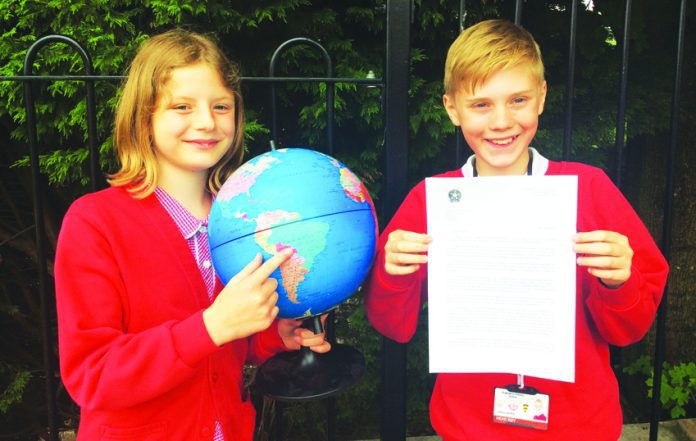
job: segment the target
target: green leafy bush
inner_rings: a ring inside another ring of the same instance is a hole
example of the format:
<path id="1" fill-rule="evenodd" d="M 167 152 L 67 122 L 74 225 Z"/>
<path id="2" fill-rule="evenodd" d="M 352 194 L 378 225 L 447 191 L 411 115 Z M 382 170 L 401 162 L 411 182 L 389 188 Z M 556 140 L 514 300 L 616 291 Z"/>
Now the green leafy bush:
<path id="1" fill-rule="evenodd" d="M 666 361 L 663 364 L 663 372 L 661 382 L 661 386 L 660 401 L 663 408 L 670 411 L 670 416 L 675 419 L 687 416 L 686 407 L 689 403 L 696 403 L 696 363 L 692 362 L 681 362 L 674 365 Z M 650 357 L 644 355 L 623 369 L 624 372 L 631 375 L 640 374 L 647 376 L 645 383 L 648 388 L 647 396 L 653 398 L 654 374 L 654 370 L 652 361 Z"/>
<path id="2" fill-rule="evenodd" d="M 9 374 L 10 382 L 3 391 L 0 391 L 0 413 L 5 414 L 12 405 L 21 401 L 23 393 L 31 377 L 31 373 L 27 371 L 0 362 L 0 373 L 5 374 Z"/>

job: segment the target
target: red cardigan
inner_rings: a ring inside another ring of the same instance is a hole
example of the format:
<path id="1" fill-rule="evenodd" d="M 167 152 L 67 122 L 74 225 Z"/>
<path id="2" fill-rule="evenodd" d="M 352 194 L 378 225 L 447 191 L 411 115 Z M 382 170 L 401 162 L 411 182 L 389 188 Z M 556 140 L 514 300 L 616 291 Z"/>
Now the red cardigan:
<path id="1" fill-rule="evenodd" d="M 547 432 L 492 423 L 493 388 L 516 383 L 516 374 L 438 374 L 430 405 L 431 423 L 444 440 L 547 440 L 584 441 L 618 440 L 621 432 L 622 419 L 617 382 L 609 364 L 609 345 L 626 345 L 641 339 L 650 327 L 664 288 L 668 271 L 667 263 L 640 219 L 619 191 L 601 170 L 583 164 L 550 161 L 546 175 L 578 175 L 578 231 L 611 230 L 626 235 L 634 252 L 631 278 L 618 289 L 608 289 L 583 268 L 577 266 L 576 305 L 576 379 L 573 384 L 525 376 L 525 384 L 550 395 L 549 423 Z M 376 263 L 366 285 L 365 304 L 369 320 L 380 333 L 398 342 L 406 342 L 414 335 L 422 303 L 427 299 L 426 287 L 427 264 L 416 273 L 408 276 L 390 276 L 384 270 L 384 246 L 389 234 L 394 228 L 426 233 L 425 185 L 423 180 L 408 195 L 380 237 Z M 459 169 L 437 177 L 464 177 Z"/>
<path id="2" fill-rule="evenodd" d="M 74 201 L 65 217 L 59 237 L 55 265 L 60 365 L 61 375 L 66 388 L 81 409 L 78 440 L 213 440 L 215 419 L 220 421 L 226 440 L 252 440 L 255 412 L 244 391 L 242 371 L 244 363 L 259 363 L 285 348 L 274 325 L 262 333 L 218 347 L 210 338 L 203 323 L 202 312 L 210 303 L 205 285 L 195 261 L 174 221 L 153 195 L 141 200 L 133 198 L 122 188 L 109 188 Z M 222 287 L 218 279 L 215 290 L 216 296 Z"/>

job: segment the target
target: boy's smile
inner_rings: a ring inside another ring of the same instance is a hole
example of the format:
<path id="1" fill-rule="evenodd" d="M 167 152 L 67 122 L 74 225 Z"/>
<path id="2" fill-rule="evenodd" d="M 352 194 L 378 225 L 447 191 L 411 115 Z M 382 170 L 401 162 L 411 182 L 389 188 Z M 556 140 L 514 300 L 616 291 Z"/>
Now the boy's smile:
<path id="1" fill-rule="evenodd" d="M 466 91 L 463 84 L 459 84 L 453 97 L 447 94 L 443 95 L 443 103 L 453 124 L 460 126 L 465 139 L 476 155 L 476 163 L 479 175 L 508 175 L 525 174 L 528 158 L 528 147 L 535 135 L 538 124 L 538 116 L 542 113 L 546 92 L 545 80 L 540 84 L 531 74 L 527 63 L 493 73 L 481 86 L 472 92 Z"/>

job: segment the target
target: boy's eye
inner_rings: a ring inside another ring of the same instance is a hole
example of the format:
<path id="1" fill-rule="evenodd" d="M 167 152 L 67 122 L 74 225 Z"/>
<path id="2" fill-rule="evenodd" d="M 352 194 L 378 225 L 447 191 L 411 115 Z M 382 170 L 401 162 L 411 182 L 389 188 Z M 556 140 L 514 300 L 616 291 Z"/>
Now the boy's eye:
<path id="1" fill-rule="evenodd" d="M 529 100 L 525 97 L 517 97 L 513 99 L 513 104 L 523 104 L 527 102 Z"/>
<path id="2" fill-rule="evenodd" d="M 472 107 L 479 109 L 482 109 L 488 107 L 488 103 L 484 102 L 476 102 L 472 104 Z"/>

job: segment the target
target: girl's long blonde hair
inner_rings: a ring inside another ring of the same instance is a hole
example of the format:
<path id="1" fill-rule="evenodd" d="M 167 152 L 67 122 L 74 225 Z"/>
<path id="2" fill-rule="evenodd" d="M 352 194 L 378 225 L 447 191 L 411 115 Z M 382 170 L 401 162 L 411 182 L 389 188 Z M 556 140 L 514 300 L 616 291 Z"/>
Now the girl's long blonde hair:
<path id="1" fill-rule="evenodd" d="M 208 189 L 213 195 L 217 192 L 224 181 L 242 162 L 244 130 L 243 103 L 240 88 L 240 76 L 238 67 L 228 59 L 211 39 L 203 35 L 180 29 L 175 29 L 153 37 L 145 41 L 131 63 L 115 115 L 114 134 L 114 143 L 121 165 L 120 170 L 109 176 L 108 182 L 113 186 L 126 186 L 135 197 L 144 198 L 152 193 L 157 184 L 157 161 L 152 139 L 152 116 L 161 93 L 173 69 L 203 63 L 218 71 L 223 82 L 234 95 L 236 128 L 232 145 L 216 165 L 209 170 Z"/>

